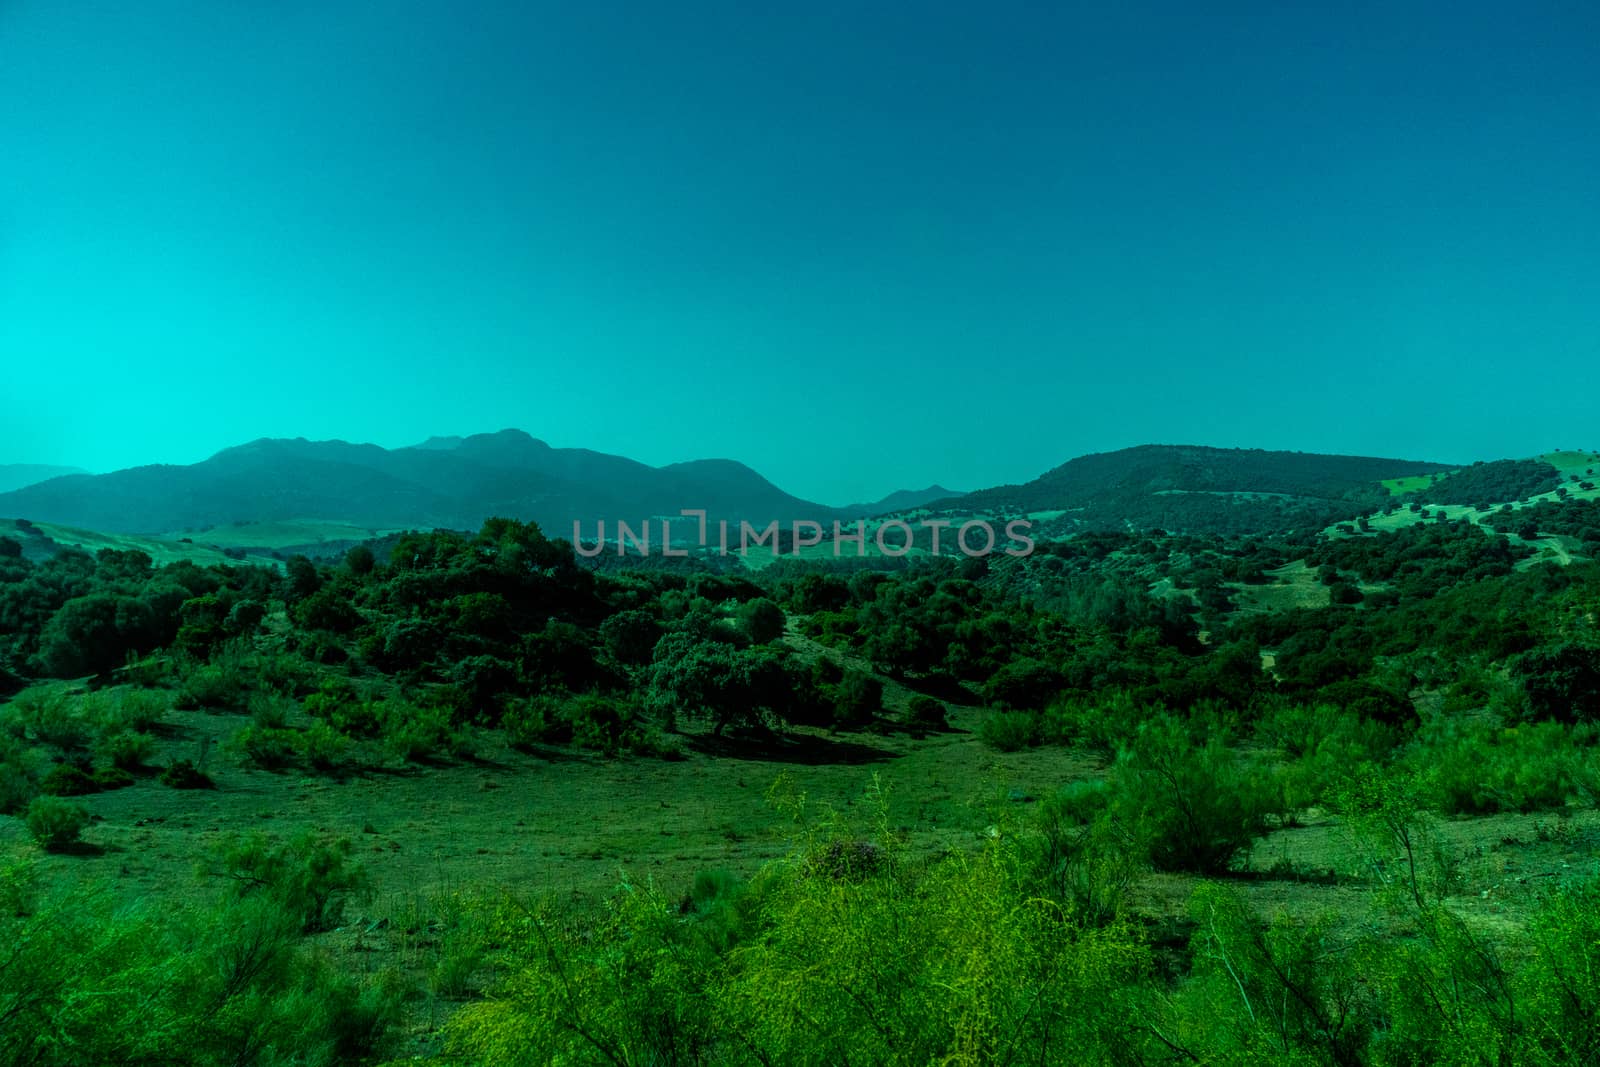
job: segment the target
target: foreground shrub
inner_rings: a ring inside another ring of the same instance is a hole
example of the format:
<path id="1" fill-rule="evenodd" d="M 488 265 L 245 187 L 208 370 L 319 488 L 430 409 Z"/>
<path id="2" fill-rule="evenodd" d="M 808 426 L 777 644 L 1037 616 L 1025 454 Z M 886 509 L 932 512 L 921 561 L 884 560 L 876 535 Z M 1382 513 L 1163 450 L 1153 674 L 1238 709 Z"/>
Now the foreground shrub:
<path id="1" fill-rule="evenodd" d="M 439 760 L 466 751 L 466 741 L 453 725 L 450 710 L 434 705 L 420 705 L 401 698 L 391 698 L 382 702 L 378 711 L 382 724 L 382 733 L 391 747 L 398 755 L 411 762 L 426 762 Z"/>
<path id="2" fill-rule="evenodd" d="M 1113 765 L 1109 779 L 1111 813 L 1140 836 L 1156 869 L 1207 874 L 1224 872 L 1266 831 L 1266 816 L 1276 805 L 1268 778 L 1245 765 L 1218 738 L 1197 746 L 1181 722 L 1172 716 L 1163 715 L 1145 724 Z"/>
<path id="3" fill-rule="evenodd" d="M 238 708 L 244 703 L 246 692 L 245 681 L 237 667 L 231 664 L 218 663 L 193 666 L 182 678 L 174 700 L 175 707 L 191 710 L 229 710 Z"/>
<path id="4" fill-rule="evenodd" d="M 79 704 L 58 688 L 29 690 L 17 696 L 1 713 L 4 731 L 14 736 L 54 747 L 69 755 L 87 750 L 96 735 L 96 727 Z"/>
<path id="5" fill-rule="evenodd" d="M 88 822 L 88 812 L 83 806 L 54 796 L 45 795 L 37 797 L 29 803 L 24 818 L 28 830 L 38 844 L 49 851 L 62 851 L 77 843 Z"/>
<path id="6" fill-rule="evenodd" d="M 68 889 L 37 891 L 19 864 L 0 863 L 0 944 L 6 947 L 0 974 L 0 1062 L 37 1067 L 82 1067 L 89 1064 L 164 1064 L 173 1067 L 220 1067 L 225 1064 L 332 1066 L 370 1062 L 392 1051 L 400 1015 L 402 986 L 388 972 L 362 979 L 346 975 L 300 944 L 298 932 L 266 898 L 219 906 L 202 898 L 178 908 L 166 903 L 137 903 L 92 881 L 77 881 Z"/>
<path id="7" fill-rule="evenodd" d="M 564 923 L 552 906 L 507 906 L 502 928 L 514 935 L 503 979 L 487 999 L 464 1006 L 447 1024 L 450 1050 L 471 1061 L 509 1066 L 568 1062 L 969 1063 L 1136 1062 L 1136 1036 L 1126 1024 L 1133 990 L 1150 967 L 1150 953 L 1129 927 L 1084 930 L 1028 890 L 1015 841 L 1003 835 L 977 855 L 955 855 L 915 872 L 875 845 L 870 869 L 842 878 L 811 864 L 811 849 L 736 894 L 709 880 L 684 899 L 671 899 L 649 888 L 627 886 L 592 923 Z M 857 842 L 844 840 L 839 854 L 854 853 Z"/>
<path id="8" fill-rule="evenodd" d="M 1000 752 L 1014 752 L 1041 744 L 1043 740 L 1041 717 L 1035 712 L 992 710 L 985 717 L 979 727 L 979 736 L 984 743 Z"/>
<path id="9" fill-rule="evenodd" d="M 208 774 L 196 767 L 192 761 L 185 759 L 178 759 L 169 764 L 161 773 L 160 780 L 163 785 L 177 789 L 215 789 L 215 783 Z"/>
<path id="10" fill-rule="evenodd" d="M 945 706 L 942 702 L 924 694 L 916 694 L 908 703 L 906 714 L 906 725 L 914 729 L 934 731 L 940 731 L 948 728 L 947 712 Z"/>
<path id="11" fill-rule="evenodd" d="M 1527 812 L 1559 809 L 1578 799 L 1594 797 L 1600 778 L 1593 727 L 1573 727 L 1552 721 L 1503 726 L 1481 720 L 1442 718 L 1428 724 L 1407 753 L 1405 763 L 1425 779 L 1427 799 L 1444 814 L 1485 814 L 1507 811 Z"/>
<path id="12" fill-rule="evenodd" d="M 145 768 L 155 750 L 155 739 L 146 733 L 123 730 L 102 738 L 98 748 L 100 755 L 114 766 L 128 772 L 136 773 Z"/>
<path id="13" fill-rule="evenodd" d="M 349 897 L 366 889 L 367 881 L 364 869 L 349 860 L 353 848 L 346 839 L 325 840 L 308 831 L 279 846 L 262 834 L 227 838 L 215 845 L 203 873 L 225 879 L 233 899 L 244 900 L 260 895 L 270 899 L 279 911 L 293 920 L 303 932 L 331 930 L 338 923 Z"/>
<path id="14" fill-rule="evenodd" d="M 294 764 L 299 756 L 299 738 L 297 733 L 291 730 L 259 726 L 254 724 L 243 729 L 235 736 L 233 744 L 241 752 L 248 763 L 261 769 L 272 771 L 281 770 Z"/>

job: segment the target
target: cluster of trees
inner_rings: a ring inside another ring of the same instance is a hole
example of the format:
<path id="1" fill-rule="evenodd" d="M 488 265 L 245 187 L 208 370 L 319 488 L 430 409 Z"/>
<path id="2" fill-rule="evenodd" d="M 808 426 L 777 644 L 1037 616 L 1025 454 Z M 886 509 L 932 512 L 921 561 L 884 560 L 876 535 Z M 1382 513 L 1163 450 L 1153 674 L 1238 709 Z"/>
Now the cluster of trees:
<path id="1" fill-rule="evenodd" d="M 128 656 L 176 646 L 204 648 L 226 637 L 248 637 L 255 632 L 278 585 L 276 574 L 262 567 L 200 567 L 185 561 L 156 568 L 150 556 L 142 551 L 103 549 L 93 556 L 77 549 L 66 549 L 38 565 L 27 561 L 15 539 L 0 537 L 0 667 L 12 674 L 70 677 L 105 672 L 123 664 Z"/>
<path id="2" fill-rule="evenodd" d="M 1431 487 L 1417 497 L 1436 504 L 1477 506 L 1485 502 L 1499 502 L 1520 500 L 1554 490 L 1560 483 L 1559 471 L 1549 463 L 1539 460 L 1501 460 L 1475 463 L 1436 480 Z"/>
<path id="3" fill-rule="evenodd" d="M 1365 583 L 1390 583 L 1400 599 L 1424 599 L 1462 582 L 1474 582 L 1508 575 L 1516 563 L 1533 555 L 1533 551 L 1464 520 L 1408 526 L 1363 537 L 1326 540 L 1308 547 L 1306 563 L 1314 567 L 1330 567 L 1343 574 L 1355 574 Z"/>
<path id="4" fill-rule="evenodd" d="M 1504 534 L 1514 534 L 1527 539 L 1542 535 L 1555 535 L 1573 538 L 1583 543 L 1583 551 L 1592 557 L 1600 556 L 1600 501 L 1566 499 L 1557 501 L 1543 501 L 1525 508 L 1501 510 L 1486 518 L 1485 524 Z"/>

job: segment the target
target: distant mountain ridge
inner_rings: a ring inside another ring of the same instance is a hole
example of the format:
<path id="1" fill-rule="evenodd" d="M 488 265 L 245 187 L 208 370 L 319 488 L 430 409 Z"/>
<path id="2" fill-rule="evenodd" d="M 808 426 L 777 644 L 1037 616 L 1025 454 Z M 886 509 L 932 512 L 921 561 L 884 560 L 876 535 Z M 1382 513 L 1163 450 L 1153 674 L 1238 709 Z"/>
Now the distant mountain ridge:
<path id="1" fill-rule="evenodd" d="M 683 508 L 704 508 L 711 519 L 765 523 L 857 517 L 859 512 L 816 504 L 788 494 L 744 464 L 728 459 L 698 460 L 654 467 L 628 458 L 585 449 L 556 448 L 518 429 L 459 438 L 432 438 L 417 446 L 389 450 L 373 444 L 266 438 L 228 448 L 197 464 L 141 466 L 98 476 L 76 475 L 0 494 L 0 515 L 120 533 L 166 534 L 240 523 L 326 518 L 372 528 L 476 528 L 487 516 L 502 515 L 535 521 L 555 536 L 570 536 L 576 521 L 589 537 L 603 518 L 611 531 L 618 520 L 634 525 L 657 516 L 676 517 Z"/>
<path id="2" fill-rule="evenodd" d="M 0 493 L 9 492 L 58 477 L 88 473 L 80 468 L 64 466 L 29 464 L 0 464 Z"/>
<path id="3" fill-rule="evenodd" d="M 866 517 L 913 510 L 937 501 L 955 501 L 964 498 L 967 494 L 945 488 L 937 484 L 921 490 L 898 490 L 875 502 L 853 504 L 841 510 Z"/>
<path id="4" fill-rule="evenodd" d="M 1188 532 L 1255 533 L 1325 525 L 1371 510 L 1389 497 L 1380 480 L 1443 473 L 1455 468 L 1432 462 L 1186 445 L 1150 445 L 1078 457 L 1029 482 L 955 494 L 941 486 L 897 491 L 879 501 L 835 509 L 788 494 L 746 465 L 730 459 L 704 459 L 656 467 L 617 455 L 577 448 L 556 448 L 518 429 L 463 437 L 439 437 L 405 448 L 302 439 L 262 439 L 223 450 L 198 464 L 142 466 L 102 475 L 69 474 L 0 494 L 0 515 L 113 533 L 164 535 L 249 523 L 333 520 L 368 529 L 474 528 L 496 514 L 537 522 L 554 536 L 571 537 L 575 521 L 588 539 L 603 519 L 612 538 L 616 522 L 677 517 L 682 509 L 703 508 L 711 519 L 758 523 L 855 519 L 927 509 L 951 515 L 1043 515 L 1038 532 L 1051 537 L 1087 529 L 1163 529 Z"/>

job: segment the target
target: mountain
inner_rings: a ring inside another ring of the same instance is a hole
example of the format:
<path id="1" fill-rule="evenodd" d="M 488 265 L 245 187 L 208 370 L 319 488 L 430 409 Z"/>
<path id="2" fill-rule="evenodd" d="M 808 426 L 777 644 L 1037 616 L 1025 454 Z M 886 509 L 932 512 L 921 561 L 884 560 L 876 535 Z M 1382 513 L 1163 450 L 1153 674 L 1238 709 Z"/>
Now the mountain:
<path id="1" fill-rule="evenodd" d="M 81 468 L 31 464 L 0 464 L 0 493 L 5 493 L 59 477 L 86 473 Z"/>
<path id="2" fill-rule="evenodd" d="M 936 484 L 921 490 L 897 490 L 875 502 L 853 504 L 840 510 L 861 517 L 866 517 L 910 511 L 937 501 L 954 501 L 965 496 L 962 492 L 950 490 Z"/>
<path id="3" fill-rule="evenodd" d="M 1160 529 L 1198 533 L 1253 533 L 1327 525 L 1371 510 L 1390 497 L 1383 480 L 1448 472 L 1450 465 L 1420 461 L 1251 449 L 1226 449 L 1186 445 L 1149 445 L 1075 458 L 1026 483 L 985 489 L 936 507 L 949 512 L 1020 514 L 1063 513 L 1048 520 L 1052 534 L 1088 529 Z"/>
<path id="4" fill-rule="evenodd" d="M 618 519 L 635 526 L 657 516 L 677 517 L 682 508 L 706 508 L 711 519 L 758 522 L 832 519 L 838 512 L 788 495 L 745 465 L 729 460 L 705 460 L 654 467 L 623 457 L 582 449 L 557 449 L 517 429 L 456 439 L 434 438 L 420 446 L 395 449 L 336 441 L 264 439 L 224 450 L 198 464 L 145 466 L 102 475 L 66 477 L 0 494 L 0 514 L 109 532 L 160 534 L 247 523 L 323 519 L 369 528 L 476 527 L 487 517 L 498 515 L 536 521 L 554 536 L 570 536 L 576 520 L 589 538 L 603 518 L 610 536 Z"/>

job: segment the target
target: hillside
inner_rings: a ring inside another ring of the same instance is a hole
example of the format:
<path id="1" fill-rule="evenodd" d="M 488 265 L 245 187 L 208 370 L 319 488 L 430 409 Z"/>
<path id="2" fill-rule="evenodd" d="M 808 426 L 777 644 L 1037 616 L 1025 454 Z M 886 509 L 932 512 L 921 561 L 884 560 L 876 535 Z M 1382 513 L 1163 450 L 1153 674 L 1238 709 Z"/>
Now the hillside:
<path id="1" fill-rule="evenodd" d="M 1197 446 L 1149 445 L 1076 458 L 1023 485 L 1003 486 L 971 493 L 951 505 L 935 504 L 940 510 L 976 513 L 1032 514 L 1062 511 L 1058 532 L 1157 528 L 1198 533 L 1249 533 L 1321 526 L 1374 508 L 1389 496 L 1381 480 L 1450 471 L 1447 465 L 1420 461 L 1249 449 L 1226 449 Z"/>
<path id="2" fill-rule="evenodd" d="M 72 467 L 32 464 L 0 464 L 0 493 L 9 492 L 60 477 L 87 473 L 80 468 Z"/>

